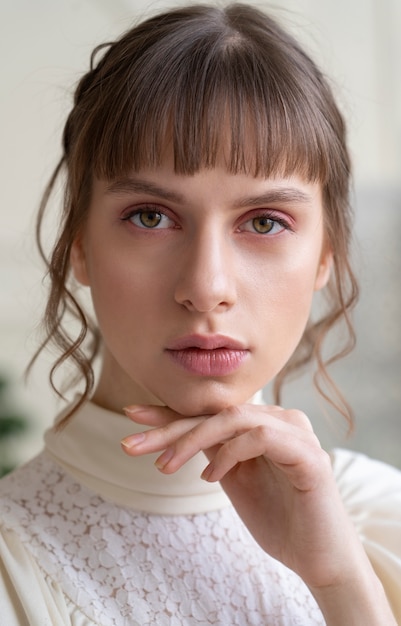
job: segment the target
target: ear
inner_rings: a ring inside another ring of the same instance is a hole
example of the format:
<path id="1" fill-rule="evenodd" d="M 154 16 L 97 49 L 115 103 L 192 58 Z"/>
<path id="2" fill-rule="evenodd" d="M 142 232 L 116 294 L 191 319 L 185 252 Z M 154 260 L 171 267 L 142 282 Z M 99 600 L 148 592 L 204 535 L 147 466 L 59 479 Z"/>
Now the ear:
<path id="1" fill-rule="evenodd" d="M 86 256 L 83 240 L 82 234 L 79 234 L 74 240 L 71 248 L 70 255 L 70 263 L 75 279 L 80 283 L 85 286 L 90 286 L 89 276 L 88 276 Z"/>
<path id="2" fill-rule="evenodd" d="M 328 244 L 325 244 L 322 252 L 316 276 L 315 283 L 314 287 L 315 291 L 319 291 L 326 286 L 329 280 L 333 264 L 333 254 L 331 248 Z"/>

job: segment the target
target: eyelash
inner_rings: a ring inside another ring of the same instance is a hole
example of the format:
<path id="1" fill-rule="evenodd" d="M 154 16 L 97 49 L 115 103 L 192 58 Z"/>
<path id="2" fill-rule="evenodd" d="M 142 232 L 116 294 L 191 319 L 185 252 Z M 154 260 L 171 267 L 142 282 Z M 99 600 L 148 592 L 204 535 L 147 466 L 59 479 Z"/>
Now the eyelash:
<path id="1" fill-rule="evenodd" d="M 241 227 L 250 222 L 254 222 L 258 220 L 266 220 L 273 224 L 273 229 L 275 225 L 280 226 L 280 230 L 276 233 L 271 233 L 270 230 L 264 233 L 257 231 L 256 228 L 252 231 L 248 232 L 253 232 L 260 235 L 270 235 L 277 234 L 283 230 L 294 232 L 289 220 L 277 215 L 274 211 L 262 211 L 261 213 L 257 212 L 252 216 L 242 222 Z"/>
<path id="2" fill-rule="evenodd" d="M 159 207 L 151 205 L 145 205 L 137 209 L 131 211 L 127 214 L 122 217 L 120 221 L 131 221 L 136 216 L 141 216 L 147 213 L 161 216 L 161 221 L 163 217 L 168 218 L 171 222 L 175 221 L 167 215 L 165 211 L 160 210 Z M 154 227 L 146 227 L 143 223 L 142 226 L 136 225 L 138 228 L 142 228 L 145 230 L 160 230 L 160 228 L 157 228 L 158 224 Z"/>
<path id="3" fill-rule="evenodd" d="M 265 219 L 273 224 L 272 230 L 276 224 L 282 228 L 278 231 L 285 230 L 293 233 L 293 229 L 289 221 L 283 218 L 272 211 L 263 211 L 261 212 L 255 212 L 253 216 L 248 217 L 248 219 L 242 221 L 239 229 L 241 233 L 248 230 L 243 228 L 245 224 Z M 120 218 L 122 222 L 131 221 L 136 216 L 141 216 L 147 213 L 152 214 L 159 215 L 161 221 L 164 217 L 173 222 L 175 221 L 167 215 L 165 211 L 161 210 L 158 206 L 150 205 L 145 205 L 132 211 Z M 163 228 L 158 228 L 160 221 L 153 227 L 145 226 L 144 224 L 135 226 L 144 230 L 163 230 Z M 261 235 L 267 235 L 272 234 L 270 230 L 264 233 L 257 231 L 255 227 L 253 230 L 249 229 L 250 232 Z"/>

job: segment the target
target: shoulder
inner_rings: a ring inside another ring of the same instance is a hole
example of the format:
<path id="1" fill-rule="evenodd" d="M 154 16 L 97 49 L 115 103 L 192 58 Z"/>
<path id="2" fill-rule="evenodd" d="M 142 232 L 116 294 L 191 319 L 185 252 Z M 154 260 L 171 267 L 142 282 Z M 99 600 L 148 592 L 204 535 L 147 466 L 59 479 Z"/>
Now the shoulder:
<path id="1" fill-rule="evenodd" d="M 337 484 L 344 502 L 350 514 L 357 518 L 361 515 L 365 519 L 371 515 L 380 513 L 387 517 L 401 520 L 401 471 L 396 468 L 381 461 L 372 459 L 363 454 L 343 449 L 335 449 L 332 453 L 332 465 Z M 363 516 L 361 509 L 363 507 Z"/>
<path id="2" fill-rule="evenodd" d="M 95 622 L 93 622 L 67 597 L 58 583 L 44 572 L 14 531 L 8 531 L 0 526 L 0 612 L 2 623 L 8 626 L 19 626 L 23 624 L 39 624 L 43 626 L 95 626 Z"/>
<path id="3" fill-rule="evenodd" d="M 337 449 L 332 452 L 332 465 L 337 484 L 346 509 L 355 526 L 367 554 L 384 587 L 397 619 L 401 621 L 401 471 L 387 464 L 348 450 Z"/>
<path id="4" fill-rule="evenodd" d="M 95 622 L 86 616 L 81 609 L 64 590 L 59 580 L 60 561 L 57 551 L 59 543 L 54 529 L 61 527 L 63 521 L 58 513 L 61 506 L 65 504 L 65 491 L 60 494 L 61 502 L 57 502 L 56 491 L 65 487 L 63 482 L 64 472 L 50 459 L 43 453 L 0 480 L 0 623 L 9 626 L 18 626 L 22 624 L 39 624 L 43 626 L 94 626 Z M 71 500 L 81 504 L 78 493 L 72 489 L 72 493 L 67 493 Z M 65 477 L 65 483 L 69 486 L 74 482 Z M 44 545 L 43 538 L 49 535 L 49 543 Z M 73 522 L 76 530 L 78 518 L 74 518 Z"/>

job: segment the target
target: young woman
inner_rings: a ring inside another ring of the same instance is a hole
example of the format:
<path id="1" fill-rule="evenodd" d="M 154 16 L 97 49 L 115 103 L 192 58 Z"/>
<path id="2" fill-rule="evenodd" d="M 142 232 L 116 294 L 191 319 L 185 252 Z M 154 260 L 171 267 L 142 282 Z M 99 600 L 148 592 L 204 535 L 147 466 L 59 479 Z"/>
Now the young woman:
<path id="1" fill-rule="evenodd" d="M 170 11 L 139 24 L 114 43 L 96 50 L 90 70 L 80 81 L 64 132 L 62 157 L 44 197 L 40 220 L 59 175 L 66 174 L 62 223 L 48 264 L 51 286 L 46 314 L 46 345 L 52 341 L 62 350 L 51 377 L 65 360 L 76 364 L 83 388 L 46 436 L 44 452 L 1 482 L 0 601 L 3 624 L 57 625 L 278 625 L 393 626 L 401 616 L 401 474 L 393 468 L 346 451 L 324 452 L 305 414 L 279 407 L 280 387 L 287 373 L 316 358 L 320 380 L 330 383 L 322 355 L 322 342 L 333 325 L 343 318 L 352 338 L 349 313 L 358 293 L 349 262 L 351 219 L 348 198 L 350 168 L 343 121 L 323 74 L 274 20 L 248 5 L 232 5 L 222 9 L 199 5 Z M 75 292 L 78 285 L 89 287 L 97 322 L 93 324 Z M 314 293 L 327 291 L 327 306 L 321 319 L 310 319 Z M 259 389 L 275 378 L 276 407 L 262 404 Z M 100 372 L 95 382 L 92 363 L 100 350 Z M 71 324 L 70 312 L 80 324 Z"/>

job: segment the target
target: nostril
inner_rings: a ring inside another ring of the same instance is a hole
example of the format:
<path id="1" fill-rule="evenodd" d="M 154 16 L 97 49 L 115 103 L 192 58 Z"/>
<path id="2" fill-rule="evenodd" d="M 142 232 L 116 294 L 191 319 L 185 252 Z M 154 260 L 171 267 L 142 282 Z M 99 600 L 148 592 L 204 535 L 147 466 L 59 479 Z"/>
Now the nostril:
<path id="1" fill-rule="evenodd" d="M 180 304 L 185 308 L 186 308 L 191 311 L 195 311 L 196 310 L 194 306 L 191 301 L 187 299 L 179 303 Z"/>

